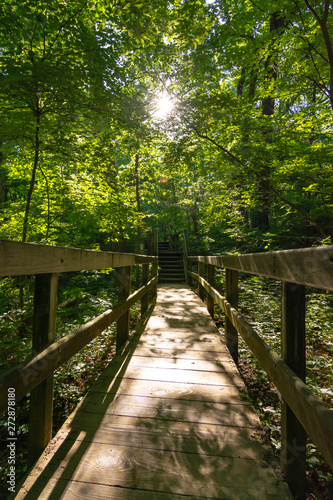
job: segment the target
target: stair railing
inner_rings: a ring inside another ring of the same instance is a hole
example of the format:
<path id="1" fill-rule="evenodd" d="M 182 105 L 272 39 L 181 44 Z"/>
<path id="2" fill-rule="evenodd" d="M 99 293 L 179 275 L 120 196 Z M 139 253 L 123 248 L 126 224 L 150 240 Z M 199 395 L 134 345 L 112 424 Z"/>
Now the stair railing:
<path id="1" fill-rule="evenodd" d="M 111 252 L 106 252 L 6 241 L 0 240 L 0 276 L 35 275 L 35 287 L 33 325 L 33 357 L 1 376 L 0 381 L 1 398 L 0 403 L 0 412 L 7 411 L 9 399 L 17 401 L 30 392 L 29 441 L 28 457 L 30 465 L 36 461 L 52 436 L 53 372 L 72 357 L 113 323 L 117 321 L 117 329 L 116 350 L 119 351 L 129 337 L 129 310 L 137 301 L 141 300 L 141 313 L 146 313 L 150 301 L 156 293 L 158 261 L 157 252 L 152 256 Z M 57 308 L 58 273 L 88 270 L 110 269 L 114 269 L 119 286 L 118 295 L 118 302 L 113 309 L 105 312 L 59 340 L 55 341 L 55 331 Z M 142 265 L 142 287 L 131 294 L 131 274 L 133 265 Z M 153 237 L 153 247 L 157 249 L 157 230 Z"/>
<path id="2" fill-rule="evenodd" d="M 222 308 L 226 316 L 225 329 L 226 342 L 234 361 L 238 363 L 238 333 L 242 336 L 252 352 L 275 385 L 282 399 L 281 426 L 281 460 L 286 479 L 294 496 L 300 499 L 305 499 L 306 481 L 305 470 L 306 432 L 328 463 L 333 469 L 333 414 L 308 387 L 305 383 L 306 360 L 305 355 L 305 285 L 326 290 L 333 290 L 333 246 L 323 247 L 242 255 L 209 256 L 189 257 L 187 262 L 198 262 L 198 273 L 188 272 L 189 277 L 198 281 L 198 291 L 202 300 L 207 293 L 207 307 L 212 317 L 214 312 L 214 301 Z M 281 358 L 272 350 L 238 312 L 238 271 L 275 279 L 282 282 L 282 301 Z M 214 288 L 214 272 L 216 267 L 225 268 L 225 298 Z M 207 265 L 207 280 L 203 277 Z"/>

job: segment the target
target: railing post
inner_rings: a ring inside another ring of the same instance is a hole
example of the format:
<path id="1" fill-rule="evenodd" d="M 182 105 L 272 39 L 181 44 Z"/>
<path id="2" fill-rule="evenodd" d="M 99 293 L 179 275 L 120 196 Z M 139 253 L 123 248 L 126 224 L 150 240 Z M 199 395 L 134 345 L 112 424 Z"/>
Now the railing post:
<path id="1" fill-rule="evenodd" d="M 199 296 L 203 302 L 205 299 L 205 289 L 204 289 L 199 280 L 198 285 L 198 292 Z M 204 278 L 204 263 L 199 261 L 198 264 L 198 273 L 200 277 Z"/>
<path id="2" fill-rule="evenodd" d="M 147 290 L 147 292 L 141 299 L 141 315 L 142 315 L 147 311 L 149 304 L 149 293 Z M 147 284 L 149 277 L 149 264 L 143 264 L 142 267 L 142 286 L 144 286 Z"/>
<path id="3" fill-rule="evenodd" d="M 188 253 L 187 244 L 186 231 L 184 228 L 182 232 L 183 236 L 183 260 L 185 276 L 185 280 L 187 284 L 189 284 L 188 267 Z"/>
<path id="4" fill-rule="evenodd" d="M 125 266 L 117 269 L 117 278 L 119 285 L 118 298 L 118 302 L 121 303 L 127 299 L 131 292 L 131 278 L 132 266 Z M 129 333 L 129 328 L 130 310 L 127 310 L 117 321 L 117 330 L 116 347 L 116 351 L 118 351 L 126 341 L 128 337 Z"/>
<path id="5" fill-rule="evenodd" d="M 284 360 L 295 373 L 300 378 L 305 381 L 306 370 L 305 349 L 305 286 L 286 282 L 282 282 L 282 298 L 281 353 Z M 286 480 L 295 499 L 302 500 L 306 498 L 306 433 L 303 427 L 286 403 L 282 402 L 281 409 L 281 461 Z"/>
<path id="6" fill-rule="evenodd" d="M 214 265 L 208 264 L 207 267 L 207 280 L 209 284 L 213 287 L 214 287 L 214 283 L 215 267 Z M 214 318 L 214 300 L 212 296 L 208 293 L 207 294 L 207 309 L 212 318 Z"/>
<path id="7" fill-rule="evenodd" d="M 152 251 L 153 249 L 153 255 L 157 256 L 158 254 L 158 231 L 159 230 L 155 229 L 153 235 L 153 246 Z M 154 277 L 158 275 L 158 262 L 153 262 L 151 268 L 152 266 L 152 277 Z M 152 297 L 155 297 L 157 293 L 157 285 L 154 285 L 151 289 Z"/>
<path id="8" fill-rule="evenodd" d="M 33 335 L 32 344 L 33 354 L 40 352 L 55 340 L 56 332 L 57 297 L 58 279 L 58 274 L 40 274 L 35 277 L 34 309 L 33 318 Z M 31 391 L 30 397 L 29 420 L 29 428 L 28 459 L 29 465 L 33 465 L 43 451 L 52 436 L 53 396 L 53 374 L 52 374 Z"/>
<path id="9" fill-rule="evenodd" d="M 226 274 L 225 279 L 226 285 L 226 299 L 236 310 L 238 307 L 238 271 L 226 268 Z M 238 362 L 238 333 L 237 331 L 229 319 L 226 316 L 225 321 L 225 328 L 226 340 L 227 346 L 234 361 L 237 366 Z"/>
<path id="10" fill-rule="evenodd" d="M 192 261 L 191 259 L 187 259 L 187 271 L 188 281 L 188 285 L 191 286 L 193 285 L 192 278 L 189 273 L 193 272 L 192 271 Z"/>

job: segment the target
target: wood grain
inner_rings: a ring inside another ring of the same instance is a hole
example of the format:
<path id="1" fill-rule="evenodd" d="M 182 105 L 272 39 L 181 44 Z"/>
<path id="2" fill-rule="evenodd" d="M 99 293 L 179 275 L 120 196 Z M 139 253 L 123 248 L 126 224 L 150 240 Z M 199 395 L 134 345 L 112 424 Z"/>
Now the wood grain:
<path id="1" fill-rule="evenodd" d="M 64 247 L 59 247 L 30 243 L 17 242 L 0 240 L 0 275 L 6 276 L 51 273 L 114 268 L 152 262 L 157 262 L 157 257 L 113 252 L 106 252 Z"/>
<path id="2" fill-rule="evenodd" d="M 333 245 L 328 246 L 293 250 L 288 250 L 238 255 L 208 256 L 192 257 L 188 257 L 193 261 L 219 266 L 258 275 L 260 275 L 284 281 L 301 284 L 323 289 L 333 290 Z"/>

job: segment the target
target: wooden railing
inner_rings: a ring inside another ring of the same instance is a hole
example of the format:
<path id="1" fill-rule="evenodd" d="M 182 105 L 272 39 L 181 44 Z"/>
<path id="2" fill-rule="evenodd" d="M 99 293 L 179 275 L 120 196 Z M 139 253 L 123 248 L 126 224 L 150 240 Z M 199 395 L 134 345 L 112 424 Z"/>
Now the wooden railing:
<path id="1" fill-rule="evenodd" d="M 53 374 L 56 369 L 67 361 L 113 323 L 117 320 L 117 330 L 116 349 L 119 350 L 129 336 L 129 309 L 140 299 L 142 314 L 148 309 L 150 298 L 156 294 L 158 260 L 156 256 L 148 256 L 133 254 L 105 252 L 5 241 L 0 240 L 0 276 L 35 275 L 35 288 L 33 326 L 33 357 L 5 374 L 0 378 L 0 411 L 5 412 L 8 407 L 8 391 L 15 394 L 16 402 L 30 392 L 29 440 L 29 462 L 33 463 L 39 456 L 52 436 Z M 106 311 L 78 329 L 55 342 L 57 303 L 57 295 L 58 273 L 88 270 L 96 270 L 113 268 L 119 285 L 118 302 L 114 309 Z M 133 265 L 142 265 L 142 286 L 131 295 L 131 274 Z"/>
<path id="2" fill-rule="evenodd" d="M 213 317 L 214 302 L 221 306 L 226 316 L 225 331 L 227 344 L 234 360 L 238 363 L 238 333 L 241 335 L 277 389 L 282 399 L 281 418 L 281 461 L 287 481 L 295 497 L 299 499 L 305 498 L 305 468 L 306 432 L 333 469 L 333 414 L 305 384 L 306 361 L 305 356 L 305 285 L 333 291 L 333 246 L 242 255 L 188 257 L 188 277 L 198 281 L 198 292 L 203 301 L 207 292 L 207 308 Z M 253 329 L 238 312 L 238 271 L 269 277 L 282 282 L 281 357 L 268 347 Z M 214 274 L 216 266 L 225 268 L 225 298 L 214 288 Z M 198 262 L 198 273 L 193 273 L 191 267 L 194 262 Z"/>

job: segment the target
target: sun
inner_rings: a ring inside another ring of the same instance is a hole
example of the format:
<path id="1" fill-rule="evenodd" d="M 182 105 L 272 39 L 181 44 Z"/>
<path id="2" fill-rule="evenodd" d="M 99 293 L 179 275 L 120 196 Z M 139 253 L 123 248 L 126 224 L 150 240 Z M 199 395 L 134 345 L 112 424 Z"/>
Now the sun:
<path id="1" fill-rule="evenodd" d="M 154 104 L 154 110 L 153 114 L 155 118 L 162 120 L 166 119 L 169 114 L 171 113 L 174 107 L 174 104 L 170 96 L 165 91 L 158 96 L 156 98 Z"/>

